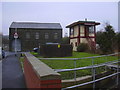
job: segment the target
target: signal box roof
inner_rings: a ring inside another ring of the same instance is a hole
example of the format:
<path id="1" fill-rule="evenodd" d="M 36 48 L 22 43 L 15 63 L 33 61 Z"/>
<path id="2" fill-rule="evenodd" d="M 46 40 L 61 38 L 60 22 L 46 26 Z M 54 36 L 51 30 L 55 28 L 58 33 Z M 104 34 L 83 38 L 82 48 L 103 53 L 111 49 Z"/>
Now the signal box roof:
<path id="1" fill-rule="evenodd" d="M 71 24 L 66 26 L 66 28 L 68 28 L 78 25 L 88 25 L 92 26 L 96 25 L 100 25 L 100 23 L 99 22 L 91 21 L 79 21 L 75 22 Z"/>

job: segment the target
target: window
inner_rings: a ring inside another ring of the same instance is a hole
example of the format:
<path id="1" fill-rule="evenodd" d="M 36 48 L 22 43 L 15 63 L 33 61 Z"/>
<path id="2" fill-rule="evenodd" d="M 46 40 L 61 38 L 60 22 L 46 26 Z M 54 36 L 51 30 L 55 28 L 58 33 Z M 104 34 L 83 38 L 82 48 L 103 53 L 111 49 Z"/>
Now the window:
<path id="1" fill-rule="evenodd" d="M 39 33 L 37 31 L 35 34 L 35 39 L 39 39 Z"/>
<path id="2" fill-rule="evenodd" d="M 83 34 L 85 33 L 84 27 L 82 25 L 80 28 L 80 33 Z"/>
<path id="3" fill-rule="evenodd" d="M 73 47 L 73 43 L 71 42 L 72 47 Z"/>
<path id="4" fill-rule="evenodd" d="M 73 35 L 74 31 L 72 27 L 71 30 L 70 35 Z"/>
<path id="5" fill-rule="evenodd" d="M 77 42 L 75 42 L 75 46 L 77 47 Z"/>
<path id="6" fill-rule="evenodd" d="M 90 26 L 89 29 L 89 33 L 94 33 L 94 26 Z"/>
<path id="7" fill-rule="evenodd" d="M 45 39 L 48 39 L 49 37 L 48 33 L 45 33 Z"/>
<path id="8" fill-rule="evenodd" d="M 54 33 L 54 39 L 58 39 L 58 33 Z"/>
<path id="9" fill-rule="evenodd" d="M 30 39 L 30 33 L 28 32 L 26 32 L 26 39 Z"/>

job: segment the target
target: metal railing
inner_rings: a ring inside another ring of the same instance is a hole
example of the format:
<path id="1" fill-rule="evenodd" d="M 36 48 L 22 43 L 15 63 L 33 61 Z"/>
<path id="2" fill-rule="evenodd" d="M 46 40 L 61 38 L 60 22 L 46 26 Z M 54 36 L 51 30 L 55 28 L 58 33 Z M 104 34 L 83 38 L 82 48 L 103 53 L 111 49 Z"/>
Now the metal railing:
<path id="1" fill-rule="evenodd" d="M 41 60 L 76 60 L 87 59 L 96 58 L 109 56 L 119 55 L 120 53 L 120 52 L 118 53 L 110 54 L 106 55 L 96 56 L 89 57 L 77 58 L 38 58 Z"/>
<path id="2" fill-rule="evenodd" d="M 111 61 L 111 62 L 103 63 L 103 64 L 99 64 L 99 65 L 91 65 L 91 66 L 86 66 L 86 67 L 73 68 L 73 69 L 54 69 L 56 72 L 77 71 L 77 70 L 83 70 L 83 69 L 91 69 L 91 68 L 97 68 L 97 67 L 106 66 L 107 65 L 118 63 L 118 61 L 116 60 L 115 61 Z M 120 60 L 120 59 L 119 59 Z M 119 62 L 120 62 L 120 61 Z"/>
<path id="3" fill-rule="evenodd" d="M 93 90 L 95 89 L 95 83 L 104 79 L 109 78 L 116 75 L 117 77 L 116 81 L 117 83 L 116 82 L 117 86 L 119 82 L 119 72 L 120 74 L 119 69 L 119 65 L 120 59 L 119 59 L 112 61 L 107 62 L 95 65 L 97 64 L 94 63 L 94 59 L 97 58 L 109 56 L 113 56 L 118 55 L 120 54 L 120 52 L 118 53 L 117 53 L 106 55 L 96 56 L 90 57 L 76 58 L 38 58 L 41 60 L 73 60 L 74 62 L 74 68 L 70 69 L 53 69 L 57 72 L 61 72 L 74 71 L 74 79 L 76 82 L 76 72 L 77 70 L 92 69 L 92 77 L 93 77 L 92 81 L 91 81 L 77 85 L 72 86 L 64 88 L 62 89 L 64 90 L 72 88 L 74 88 L 82 86 L 93 83 Z M 116 73 L 114 73 L 110 75 L 97 79 L 95 78 L 96 74 L 96 72 L 95 72 L 97 67 L 102 67 L 103 66 L 110 65 L 111 64 L 117 64 L 117 69 Z M 76 62 L 77 60 L 81 60 L 82 59 L 92 59 L 92 65 L 90 66 L 76 68 Z"/>
<path id="4" fill-rule="evenodd" d="M 72 86 L 61 89 L 63 90 L 70 89 L 82 86 L 90 84 L 103 80 L 111 77 L 119 74 L 120 73 L 113 73 L 113 74 L 106 76 L 102 78 L 101 78 L 88 82 L 77 85 Z M 93 84 L 93 89 L 95 89 L 95 84 Z"/>

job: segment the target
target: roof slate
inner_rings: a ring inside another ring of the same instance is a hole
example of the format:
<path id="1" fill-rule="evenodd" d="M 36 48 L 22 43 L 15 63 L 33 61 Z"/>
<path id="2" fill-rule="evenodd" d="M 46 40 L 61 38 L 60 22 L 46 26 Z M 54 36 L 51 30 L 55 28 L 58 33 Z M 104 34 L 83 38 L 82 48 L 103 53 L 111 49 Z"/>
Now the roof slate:
<path id="1" fill-rule="evenodd" d="M 28 28 L 41 29 L 62 29 L 62 28 L 60 24 L 61 23 L 43 23 L 29 22 L 13 22 L 10 26 L 10 28 Z"/>

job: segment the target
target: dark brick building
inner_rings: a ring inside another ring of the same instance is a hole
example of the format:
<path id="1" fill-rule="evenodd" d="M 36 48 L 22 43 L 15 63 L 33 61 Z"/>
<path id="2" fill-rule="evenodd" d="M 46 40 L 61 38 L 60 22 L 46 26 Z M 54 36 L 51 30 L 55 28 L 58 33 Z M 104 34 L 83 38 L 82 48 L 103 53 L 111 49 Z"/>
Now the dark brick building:
<path id="1" fill-rule="evenodd" d="M 16 48 L 18 52 L 19 51 L 30 51 L 34 49 L 32 48 L 39 47 L 40 44 L 44 44 L 49 42 L 52 43 L 59 43 L 61 42 L 62 34 L 62 28 L 60 24 L 58 23 L 42 23 L 26 22 L 14 22 L 10 25 L 9 30 L 9 41 L 10 39 L 9 46 L 10 47 L 9 50 L 11 51 L 15 51 Z M 16 39 L 14 38 L 14 34 L 16 33 L 18 34 L 18 38 Z"/>

